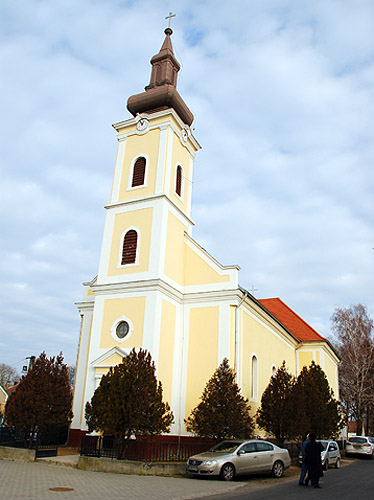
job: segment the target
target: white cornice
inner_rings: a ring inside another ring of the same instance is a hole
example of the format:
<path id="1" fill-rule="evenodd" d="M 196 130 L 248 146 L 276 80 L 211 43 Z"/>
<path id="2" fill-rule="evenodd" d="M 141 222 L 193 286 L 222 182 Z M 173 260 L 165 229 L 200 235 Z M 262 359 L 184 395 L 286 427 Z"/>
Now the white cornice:
<path id="1" fill-rule="evenodd" d="M 110 209 L 119 208 L 124 206 L 128 206 L 134 204 L 143 204 L 147 202 L 152 202 L 159 199 L 165 199 L 179 214 L 183 216 L 190 225 L 195 225 L 194 221 L 189 217 L 188 217 L 184 211 L 175 204 L 171 198 L 164 193 L 160 194 L 156 194 L 130 200 L 111 203 L 104 206 L 105 209 Z"/>
<path id="2" fill-rule="evenodd" d="M 93 288 L 95 295 L 121 294 L 125 292 L 128 293 L 142 293 L 152 291 L 159 291 L 164 293 L 176 301 L 181 303 L 183 300 L 183 294 L 161 279 L 153 279 L 151 280 L 140 280 L 123 283 L 108 283 L 95 285 Z"/>
<path id="3" fill-rule="evenodd" d="M 85 312 L 89 311 L 93 311 L 94 307 L 94 304 L 95 300 L 89 299 L 91 300 L 76 302 L 75 305 L 79 311 L 83 311 Z"/>
<path id="4" fill-rule="evenodd" d="M 168 109 L 149 114 L 145 113 L 138 114 L 136 117 L 113 124 L 112 127 L 117 131 L 119 140 L 123 140 L 130 135 L 144 135 L 144 131 L 139 132 L 136 128 L 130 131 L 119 134 L 119 130 L 125 128 L 137 126 L 136 125 L 140 118 L 147 118 L 149 122 L 148 130 L 159 128 L 163 128 L 165 126 L 165 122 L 152 125 L 153 121 L 160 118 L 166 118 L 171 115 L 178 124 L 180 129 L 176 129 L 170 118 L 167 122 L 180 138 L 181 142 L 189 151 L 193 156 L 197 150 L 201 149 L 201 146 L 193 135 L 190 127 L 183 122 L 173 108 L 168 108 Z M 188 142 L 183 141 L 181 134 L 182 129 L 186 129 L 188 132 Z M 194 148 L 193 150 L 188 143 L 189 140 Z"/>

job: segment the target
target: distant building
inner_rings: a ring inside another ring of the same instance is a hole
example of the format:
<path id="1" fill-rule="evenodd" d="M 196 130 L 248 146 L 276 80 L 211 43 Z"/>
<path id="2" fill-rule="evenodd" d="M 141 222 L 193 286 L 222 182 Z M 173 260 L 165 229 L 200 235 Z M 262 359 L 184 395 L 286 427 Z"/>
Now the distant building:
<path id="1" fill-rule="evenodd" d="M 102 377 L 110 367 L 120 363 L 133 347 L 148 349 L 157 367 L 157 376 L 163 383 L 164 399 L 170 403 L 175 418 L 171 433 L 175 435 L 186 435 L 184 420 L 198 403 L 204 387 L 225 356 L 235 370 L 242 394 L 250 400 L 253 413 L 257 410 L 262 394 L 272 375 L 285 359 L 288 370 L 295 375 L 313 360 L 323 368 L 336 395 L 338 391 L 337 365 L 339 360 L 331 345 L 279 299 L 258 300 L 238 284 L 239 266 L 223 266 L 193 239 L 191 213 L 194 158 L 200 146 L 191 129 L 193 115 L 175 88 L 180 66 L 174 55 L 171 40 L 172 29 L 167 28 L 161 51 L 151 59 L 152 70 L 150 82 L 144 92 L 130 97 L 127 106 L 133 117 L 112 125 L 117 132 L 118 144 L 110 201 L 106 207 L 106 219 L 97 278 L 84 284 L 83 299 L 76 304 L 82 316 L 70 440 L 75 441 L 87 429 L 84 416 L 85 405 L 91 398 Z"/>
<path id="2" fill-rule="evenodd" d="M 0 424 L 4 415 L 5 407 L 9 395 L 6 389 L 0 384 Z"/>

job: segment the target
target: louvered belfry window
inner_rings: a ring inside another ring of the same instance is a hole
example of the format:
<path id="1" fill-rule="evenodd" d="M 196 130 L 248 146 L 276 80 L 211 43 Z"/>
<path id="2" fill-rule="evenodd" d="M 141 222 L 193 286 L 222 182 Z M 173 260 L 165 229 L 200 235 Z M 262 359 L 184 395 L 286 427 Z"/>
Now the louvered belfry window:
<path id="1" fill-rule="evenodd" d="M 146 163 L 146 159 L 143 157 L 139 157 L 135 162 L 133 170 L 132 187 L 140 186 L 144 184 L 145 174 Z"/>
<path id="2" fill-rule="evenodd" d="M 181 166 L 179 166 L 177 167 L 176 176 L 176 186 L 175 190 L 178 195 L 181 196 L 182 188 L 182 170 Z"/>
<path id="3" fill-rule="evenodd" d="M 129 230 L 126 234 L 124 238 L 121 265 L 132 264 L 136 262 L 137 241 L 138 237 L 136 230 Z"/>

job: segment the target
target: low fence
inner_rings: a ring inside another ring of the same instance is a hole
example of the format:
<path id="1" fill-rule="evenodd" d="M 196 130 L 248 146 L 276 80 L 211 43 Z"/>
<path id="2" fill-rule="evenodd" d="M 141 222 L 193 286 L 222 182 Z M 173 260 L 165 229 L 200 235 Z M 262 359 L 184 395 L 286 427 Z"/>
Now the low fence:
<path id="1" fill-rule="evenodd" d="M 13 448 L 17 448 L 35 450 L 35 458 L 39 458 L 53 456 L 57 456 L 58 445 L 61 444 L 62 437 L 60 432 L 54 433 L 44 433 L 37 431 L 20 430 L 3 427 L 4 428 L 0 428 L 0 445 Z"/>
<path id="2" fill-rule="evenodd" d="M 185 462 L 191 456 L 206 451 L 212 447 L 214 443 L 210 442 L 175 442 L 153 441 L 145 441 L 132 439 L 127 441 L 125 439 L 116 445 L 114 437 L 90 436 L 83 436 L 81 444 L 80 456 L 102 457 L 121 460 L 125 460 L 149 462 Z"/>
<path id="3" fill-rule="evenodd" d="M 283 444 L 282 447 L 287 449 L 289 452 L 291 459 L 297 459 L 301 451 L 302 443 L 294 442 L 287 442 Z"/>

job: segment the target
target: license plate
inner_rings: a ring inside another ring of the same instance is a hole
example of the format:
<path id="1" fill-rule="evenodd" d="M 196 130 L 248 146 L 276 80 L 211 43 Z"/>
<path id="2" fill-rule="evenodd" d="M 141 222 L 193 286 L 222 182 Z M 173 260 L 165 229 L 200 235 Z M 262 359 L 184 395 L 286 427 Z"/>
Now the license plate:
<path id="1" fill-rule="evenodd" d="M 197 467 L 189 467 L 188 471 L 189 470 L 191 472 L 197 472 L 198 468 L 197 470 Z"/>

